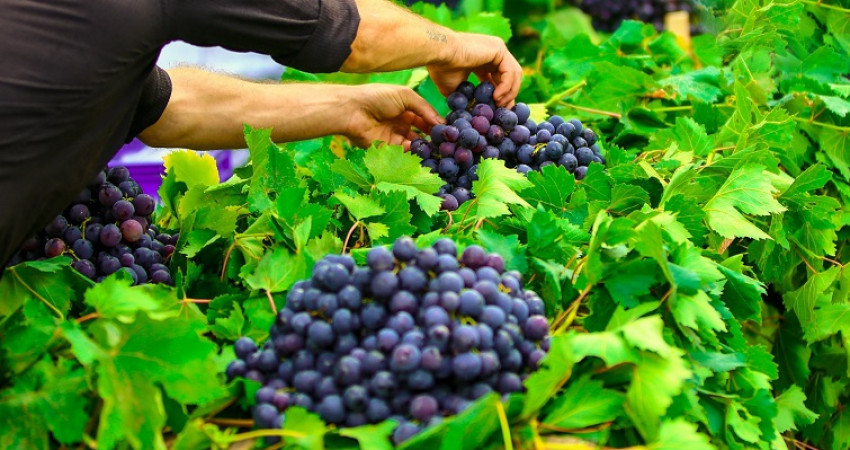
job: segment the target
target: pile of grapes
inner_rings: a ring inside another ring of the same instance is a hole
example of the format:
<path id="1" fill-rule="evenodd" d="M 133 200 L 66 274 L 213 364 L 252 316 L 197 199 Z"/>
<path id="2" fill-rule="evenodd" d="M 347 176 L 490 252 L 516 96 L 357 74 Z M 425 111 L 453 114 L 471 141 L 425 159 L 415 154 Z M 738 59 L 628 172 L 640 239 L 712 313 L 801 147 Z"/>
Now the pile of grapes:
<path id="1" fill-rule="evenodd" d="M 154 198 L 143 193 L 140 186 L 131 178 L 127 167 L 114 167 L 100 172 L 90 185 L 82 190 L 77 198 L 62 214 L 58 215 L 37 235 L 27 240 L 10 262 L 10 266 L 20 262 L 66 255 L 74 259 L 72 266 L 88 278 L 100 282 L 103 278 L 120 270 L 126 271 L 136 284 L 151 283 L 172 284 L 172 278 L 169 270 L 164 263 L 174 251 L 179 236 L 160 233 L 156 225 L 151 225 L 151 216 L 156 206 Z"/>
<path id="2" fill-rule="evenodd" d="M 580 0 L 579 7 L 592 18 L 592 23 L 595 29 L 610 32 L 616 30 L 624 20 L 636 20 L 651 24 L 658 30 L 664 30 L 664 18 L 667 13 L 678 11 L 685 11 L 690 13 L 694 11 L 694 5 L 693 0 Z M 691 28 L 696 31 L 696 27 Z"/>
<path id="3" fill-rule="evenodd" d="M 494 158 L 504 160 L 507 167 L 515 169 L 524 174 L 548 165 L 563 166 L 579 180 L 585 177 L 588 165 L 592 162 L 604 164 L 605 160 L 600 150 L 596 133 L 575 119 L 567 121 L 556 115 L 539 124 L 530 119 L 530 108 L 525 103 L 518 103 L 511 109 L 496 107 L 493 101 L 494 84 L 486 81 L 476 86 L 466 80 L 446 99 L 451 111 L 446 118 L 447 124 L 434 126 L 430 133 L 430 142 L 424 139 L 417 139 L 411 142 L 411 151 L 423 160 L 422 164 L 438 174 L 446 183 L 437 194 L 443 199 L 442 210 L 453 211 L 472 197 L 471 187 L 477 176 L 478 164 L 482 158 Z"/>
<path id="4" fill-rule="evenodd" d="M 262 350 L 249 338 L 240 338 L 235 344 L 236 359 L 227 368 L 227 378 L 245 377 L 264 384 L 256 393 L 255 424 L 262 428 L 281 428 L 284 410 L 295 404 L 317 413 L 328 423 L 351 427 L 393 419 L 399 423 L 392 438 L 398 444 L 448 415 L 459 413 L 476 399 L 491 392 L 506 394 L 523 390 L 522 382 L 529 372 L 537 368 L 549 347 L 548 328 L 542 300 L 532 291 L 522 289 L 521 274 L 505 270 L 503 258 L 474 245 L 466 248 L 458 259 L 456 243 L 446 238 L 436 241 L 433 246 L 419 250 L 410 238 L 399 238 L 390 250 L 380 246 L 367 253 L 368 267 L 358 267 L 350 256 L 330 255 L 314 266 L 312 279 L 296 283 L 288 295 L 285 309 L 280 311 Z"/>

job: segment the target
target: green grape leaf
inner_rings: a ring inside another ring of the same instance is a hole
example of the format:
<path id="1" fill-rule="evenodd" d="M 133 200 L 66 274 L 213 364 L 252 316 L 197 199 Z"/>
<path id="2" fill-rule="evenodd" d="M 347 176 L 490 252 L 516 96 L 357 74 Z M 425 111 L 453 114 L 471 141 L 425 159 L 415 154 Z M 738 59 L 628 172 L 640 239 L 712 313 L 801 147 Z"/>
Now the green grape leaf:
<path id="1" fill-rule="evenodd" d="M 408 200 L 415 199 L 422 210 L 430 216 L 437 212 L 442 200 L 434 195 L 444 183 L 438 175 L 430 173 L 430 169 L 421 165 L 421 159 L 413 154 L 405 152 L 401 146 L 385 146 L 378 148 L 374 146 L 365 152 L 364 163 L 373 178 L 378 190 L 385 192 L 394 191 L 400 191 L 406 194 Z"/>
<path id="2" fill-rule="evenodd" d="M 750 237 L 754 239 L 770 239 L 770 236 L 746 219 L 740 212 L 756 215 L 764 215 L 781 212 L 786 209 L 773 197 L 776 190 L 771 184 L 769 179 L 763 173 L 763 167 L 758 165 L 745 165 L 734 170 L 716 193 L 704 206 L 708 225 L 722 236 L 727 238 L 744 237 Z"/>
<path id="3" fill-rule="evenodd" d="M 307 277 L 309 273 L 308 262 L 303 254 L 291 254 L 283 245 L 269 250 L 265 253 L 257 266 L 252 273 L 243 276 L 244 281 L 252 290 L 262 290 L 271 293 L 286 291 L 296 282 Z"/>
<path id="4" fill-rule="evenodd" d="M 554 400 L 550 411 L 546 416 L 542 423 L 562 428 L 578 429 L 613 421 L 623 413 L 624 396 L 616 391 L 604 389 L 602 381 L 595 381 L 586 376 L 569 384 L 564 391 Z"/>
<path id="5" fill-rule="evenodd" d="M 684 449 L 695 450 L 714 450 L 716 447 L 710 443 L 708 436 L 701 433 L 697 430 L 697 425 L 684 419 L 680 418 L 669 421 L 664 421 L 660 427 L 657 440 L 646 447 L 652 450 L 680 450 Z"/>
<path id="6" fill-rule="evenodd" d="M 25 374 L 16 378 L 13 386 L 0 391 L 0 416 L 15 420 L 6 420 L 0 423 L 0 445 L 4 448 L 50 448 L 50 432 L 61 444 L 71 444 L 82 441 L 85 427 L 89 419 L 88 409 L 90 400 L 86 396 L 88 376 L 77 364 L 65 359 L 60 359 L 54 363 L 48 356 L 34 364 Z M 26 425 L 21 427 L 21 421 L 25 421 Z"/>
<path id="7" fill-rule="evenodd" d="M 515 204 L 527 207 L 530 205 L 516 193 L 532 185 L 526 177 L 515 170 L 506 168 L 503 161 L 496 159 L 487 159 L 480 162 L 477 174 L 479 179 L 473 183 L 473 191 L 476 197 L 473 201 L 477 206 L 476 219 L 480 220 L 510 214 L 507 204 Z"/>
<path id="8" fill-rule="evenodd" d="M 333 196 L 342 203 L 355 219 L 360 220 L 381 215 L 386 213 L 386 210 L 376 201 L 368 197 L 359 194 L 351 195 L 339 192 L 338 192 Z"/>
<path id="9" fill-rule="evenodd" d="M 568 205 L 568 200 L 574 189 L 575 185 L 575 177 L 565 169 L 554 165 L 541 168 L 541 172 L 533 171 L 528 174 L 528 180 L 533 184 L 521 192 L 523 197 L 531 206 L 536 206 L 538 203 L 557 212 L 566 212 Z"/>
<path id="10" fill-rule="evenodd" d="M 774 420 L 774 425 L 779 433 L 791 430 L 799 430 L 798 425 L 803 426 L 812 424 L 818 418 L 818 414 L 808 409 L 805 404 L 806 396 L 799 387 L 795 385 L 789 388 L 776 398 L 776 404 L 778 408 L 778 413 Z"/>
<path id="11" fill-rule="evenodd" d="M 125 440 L 135 447 L 165 448 L 161 433 L 165 423 L 161 385 L 170 397 L 181 403 L 201 403 L 215 399 L 225 392 L 217 376 L 209 376 L 220 371 L 214 359 L 216 352 L 216 345 L 199 335 L 205 328 L 204 323 L 177 317 L 164 320 L 155 320 L 140 312 L 134 321 L 126 324 L 100 318 L 89 327 L 91 337 L 73 322 L 66 322 L 62 327 L 64 337 L 70 342 L 73 354 L 88 368 L 97 373 L 97 390 L 103 402 L 98 431 L 98 445 L 108 449 Z"/>

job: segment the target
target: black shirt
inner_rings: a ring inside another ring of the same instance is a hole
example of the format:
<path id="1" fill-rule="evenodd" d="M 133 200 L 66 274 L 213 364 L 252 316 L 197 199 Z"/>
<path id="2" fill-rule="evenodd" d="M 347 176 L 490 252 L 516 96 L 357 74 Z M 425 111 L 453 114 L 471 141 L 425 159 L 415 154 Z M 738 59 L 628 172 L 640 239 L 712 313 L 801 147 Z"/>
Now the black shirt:
<path id="1" fill-rule="evenodd" d="M 338 69 L 351 52 L 350 46 L 359 25 L 359 16 L 353 0 L 3 0 L 0 4 L 0 269 L 24 240 L 35 233 L 69 204 L 123 144 L 160 118 L 171 94 L 169 75 L 154 65 L 163 45 L 179 39 L 200 46 L 221 46 L 230 50 L 265 53 L 285 65 L 312 72 L 331 72 Z"/>

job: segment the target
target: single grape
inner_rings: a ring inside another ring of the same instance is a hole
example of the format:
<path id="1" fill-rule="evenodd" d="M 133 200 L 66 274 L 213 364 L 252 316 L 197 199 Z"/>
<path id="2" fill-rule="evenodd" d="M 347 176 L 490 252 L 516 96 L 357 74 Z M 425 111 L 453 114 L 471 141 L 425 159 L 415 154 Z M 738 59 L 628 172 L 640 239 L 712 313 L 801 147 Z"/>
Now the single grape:
<path id="1" fill-rule="evenodd" d="M 135 220 L 130 219 L 121 223 L 120 229 L 121 235 L 125 241 L 130 242 L 137 242 L 142 236 L 143 232 L 143 228 L 141 224 Z M 101 234 L 101 239 L 103 243 L 103 234 Z M 105 226 L 104 231 L 107 230 Z"/>

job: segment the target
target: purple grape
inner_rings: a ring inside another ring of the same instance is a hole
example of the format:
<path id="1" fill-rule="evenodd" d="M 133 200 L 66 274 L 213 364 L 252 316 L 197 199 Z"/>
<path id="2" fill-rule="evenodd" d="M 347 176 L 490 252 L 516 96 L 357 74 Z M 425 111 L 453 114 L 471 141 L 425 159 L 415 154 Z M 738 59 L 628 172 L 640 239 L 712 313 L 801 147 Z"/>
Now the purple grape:
<path id="1" fill-rule="evenodd" d="M 531 111 L 527 104 L 519 102 L 515 104 L 515 105 L 512 109 L 517 117 L 517 123 L 525 123 L 529 119 Z"/>
<path id="2" fill-rule="evenodd" d="M 90 279 L 94 279 L 96 277 L 97 273 L 95 265 L 90 261 L 86 259 L 80 259 L 72 263 L 72 267 L 78 271 L 83 275 Z"/>
<path id="3" fill-rule="evenodd" d="M 443 200 L 441 204 L 441 210 L 452 212 L 457 210 L 459 206 L 458 200 L 454 196 L 450 194 L 445 194 L 442 196 Z"/>
<path id="4" fill-rule="evenodd" d="M 469 101 L 469 99 L 460 92 L 452 92 L 447 98 L 447 104 L 451 110 L 463 110 L 467 108 Z"/>
<path id="5" fill-rule="evenodd" d="M 137 220 L 129 219 L 120 224 L 120 235 L 128 242 L 137 242 L 142 236 L 144 232 L 142 225 Z M 103 233 L 110 227 L 111 224 L 105 227 L 101 234 L 101 241 L 104 245 L 111 246 L 103 241 L 104 237 Z"/>

